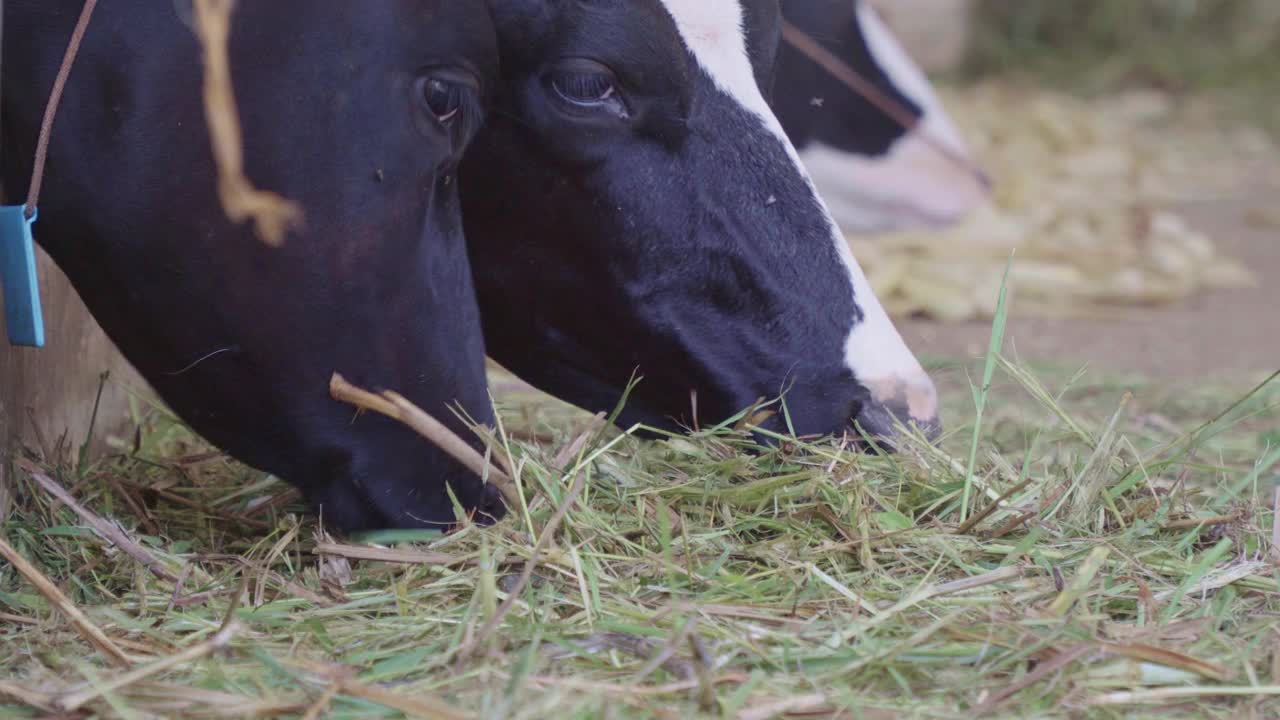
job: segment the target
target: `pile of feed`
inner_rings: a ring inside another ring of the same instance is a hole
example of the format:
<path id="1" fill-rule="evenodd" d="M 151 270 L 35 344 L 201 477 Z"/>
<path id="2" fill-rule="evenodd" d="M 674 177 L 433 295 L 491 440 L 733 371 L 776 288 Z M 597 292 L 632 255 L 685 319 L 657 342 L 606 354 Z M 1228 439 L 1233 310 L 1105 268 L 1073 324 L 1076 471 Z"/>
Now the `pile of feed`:
<path id="1" fill-rule="evenodd" d="M 1213 239 L 1192 228 L 1176 209 L 1180 202 L 1231 194 L 1258 180 L 1280 154 L 1265 133 L 1247 128 L 1223 129 L 1208 108 L 1176 108 L 1168 96 L 1149 91 L 1088 100 L 998 81 L 959 90 L 944 88 L 941 99 L 967 135 L 978 161 L 996 182 L 992 201 L 964 222 L 950 229 L 849 238 L 878 295 L 891 313 L 954 320 L 991 317 L 1005 263 L 1015 253 L 1012 285 L 1021 313 L 1056 314 L 1095 310 L 1101 305 L 1161 303 L 1188 297 L 1203 289 L 1250 286 L 1255 280 L 1244 266 L 1219 252 Z"/>
<path id="2" fill-rule="evenodd" d="M 1273 475 L 1280 462 L 1280 383 L 1243 396 L 1234 388 L 1122 385 L 1113 378 L 1035 375 L 1018 364 L 1000 363 L 977 444 L 972 441 L 973 399 L 960 382 L 945 382 L 942 402 L 953 431 L 939 449 L 909 438 L 895 458 L 867 455 L 846 443 L 800 441 L 762 448 L 729 425 L 662 442 L 643 442 L 612 429 L 598 430 L 543 396 L 503 397 L 503 421 L 510 448 L 525 504 L 497 527 L 373 533 L 339 542 L 321 532 L 280 481 L 243 467 L 200 442 L 165 413 L 150 413 L 126 454 L 77 468 L 23 459 L 15 464 L 15 508 L 0 523 L 0 576 L 0 718 L 429 718 L 714 718 L 726 720 L 965 718 L 1280 717 L 1280 585 L 1275 574 Z"/>

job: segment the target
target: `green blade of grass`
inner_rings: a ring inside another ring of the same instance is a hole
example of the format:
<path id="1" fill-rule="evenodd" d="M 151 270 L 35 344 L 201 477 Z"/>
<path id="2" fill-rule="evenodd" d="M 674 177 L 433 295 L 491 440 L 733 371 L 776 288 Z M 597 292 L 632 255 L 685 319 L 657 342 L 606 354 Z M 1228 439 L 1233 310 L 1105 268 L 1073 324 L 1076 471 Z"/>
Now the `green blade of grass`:
<path id="1" fill-rule="evenodd" d="M 1054 617 L 1063 617 L 1077 601 L 1087 593 L 1099 571 L 1104 567 L 1112 549 L 1104 545 L 1094 548 L 1079 567 L 1075 576 L 1070 583 L 1049 606 L 1048 613 Z"/>
<path id="2" fill-rule="evenodd" d="M 1206 552 L 1191 572 L 1186 575 L 1171 598 L 1160 613 L 1160 624 L 1167 624 L 1177 612 L 1183 599 L 1189 590 L 1199 582 L 1229 551 L 1234 543 L 1230 538 L 1222 538 L 1217 544 Z"/>
<path id="3" fill-rule="evenodd" d="M 972 388 L 974 397 L 975 411 L 975 420 L 966 469 L 960 513 L 960 522 L 964 523 L 968 518 L 973 491 L 974 479 L 979 444 L 981 438 L 984 413 L 997 365 L 997 359 L 1003 347 L 1008 315 L 1007 300 L 1008 283 L 1013 263 L 1013 255 L 1011 254 L 1005 269 L 1000 288 L 992 326 L 991 338 L 986 356 L 982 384 L 980 388 Z"/>

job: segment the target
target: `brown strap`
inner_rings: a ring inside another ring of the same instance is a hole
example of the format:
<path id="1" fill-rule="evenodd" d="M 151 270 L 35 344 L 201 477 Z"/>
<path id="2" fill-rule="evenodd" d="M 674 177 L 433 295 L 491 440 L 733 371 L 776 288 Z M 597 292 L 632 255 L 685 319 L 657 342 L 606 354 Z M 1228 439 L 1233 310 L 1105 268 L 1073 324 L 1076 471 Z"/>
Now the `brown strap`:
<path id="1" fill-rule="evenodd" d="M 907 131 L 918 130 L 919 120 L 913 112 L 883 92 L 859 73 L 808 35 L 784 19 L 782 23 L 782 34 L 785 41 L 818 65 L 851 90 L 863 98 Z M 985 187 L 991 186 L 987 175 L 970 160 L 921 129 L 920 138 L 936 151 L 953 163 L 970 173 Z"/>
<path id="2" fill-rule="evenodd" d="M 38 203 L 53 123 L 69 75 L 87 28 L 97 0 L 86 0 L 58 73 L 46 107 L 39 135 L 25 213 L 28 218 L 33 217 Z"/>

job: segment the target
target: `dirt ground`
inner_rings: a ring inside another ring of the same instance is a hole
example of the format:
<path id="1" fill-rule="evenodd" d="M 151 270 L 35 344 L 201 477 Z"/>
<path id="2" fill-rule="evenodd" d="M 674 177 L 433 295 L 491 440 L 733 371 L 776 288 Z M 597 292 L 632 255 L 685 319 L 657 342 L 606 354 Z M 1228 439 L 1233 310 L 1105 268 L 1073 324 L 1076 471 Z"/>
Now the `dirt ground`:
<path id="1" fill-rule="evenodd" d="M 1018 318 L 1016 296 L 1012 300 L 1006 353 L 1015 349 L 1022 360 L 1089 367 L 1108 371 L 1180 379 L 1248 380 L 1280 368 L 1280 219 L 1272 217 L 1280 211 L 1280 185 L 1268 186 L 1228 198 L 1219 198 L 1181 206 L 1190 222 L 1216 239 L 1220 251 L 1244 261 L 1258 275 L 1258 286 L 1254 289 L 1204 292 L 1174 305 L 1107 310 L 1108 317 L 1084 319 Z M 974 357 L 984 355 L 990 336 L 989 322 L 943 323 L 911 320 L 898 323 L 910 346 L 922 356 L 934 358 Z M 1267 221 L 1258 221 L 1263 211 Z"/>

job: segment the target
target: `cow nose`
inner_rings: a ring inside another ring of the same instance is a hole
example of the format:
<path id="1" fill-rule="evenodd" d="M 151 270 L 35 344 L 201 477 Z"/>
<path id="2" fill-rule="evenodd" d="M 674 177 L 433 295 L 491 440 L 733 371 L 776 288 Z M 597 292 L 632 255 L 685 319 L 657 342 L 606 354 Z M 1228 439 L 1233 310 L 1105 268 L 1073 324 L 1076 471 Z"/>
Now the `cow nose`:
<path id="1" fill-rule="evenodd" d="M 502 519 L 509 512 L 501 491 L 495 485 L 488 483 L 483 487 L 481 504 L 476 517 L 477 524 L 484 526 L 492 525 Z"/>
<path id="2" fill-rule="evenodd" d="M 938 412 L 937 392 L 933 383 L 924 373 L 918 376 L 906 378 L 889 378 L 865 383 L 870 393 L 870 400 L 860 408 L 853 420 L 878 443 L 882 442 L 896 449 L 898 437 L 902 432 L 901 427 L 918 429 L 932 444 L 941 437 L 942 427 Z"/>

